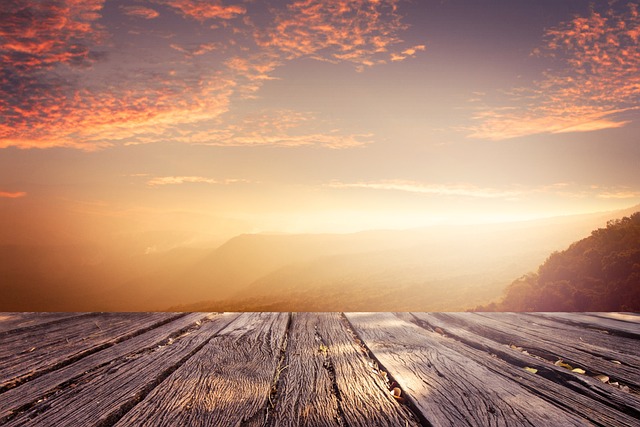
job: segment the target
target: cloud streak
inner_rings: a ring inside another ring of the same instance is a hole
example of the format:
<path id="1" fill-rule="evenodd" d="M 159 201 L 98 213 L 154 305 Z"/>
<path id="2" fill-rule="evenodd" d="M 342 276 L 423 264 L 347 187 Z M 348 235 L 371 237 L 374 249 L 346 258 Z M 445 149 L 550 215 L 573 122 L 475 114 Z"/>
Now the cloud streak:
<path id="1" fill-rule="evenodd" d="M 208 184 L 227 185 L 241 183 L 250 183 L 250 181 L 242 179 L 230 179 L 220 180 L 199 176 L 164 176 L 162 177 L 155 177 L 147 181 L 147 185 L 154 187 L 158 186 L 175 185 L 194 183 Z"/>
<path id="2" fill-rule="evenodd" d="M 606 187 L 594 185 L 580 185 L 562 182 L 538 186 L 531 186 L 515 185 L 503 187 L 481 187 L 465 183 L 455 184 L 435 184 L 408 180 L 392 179 L 388 180 L 364 181 L 349 183 L 338 181 L 332 181 L 324 186 L 339 189 L 361 189 L 404 192 L 442 197 L 454 197 L 480 199 L 501 199 L 509 201 L 516 201 L 536 195 L 553 195 L 568 198 L 632 199 L 640 199 L 640 191 L 627 187 Z"/>
<path id="3" fill-rule="evenodd" d="M 418 51 L 422 51 L 426 50 L 426 45 L 417 45 L 406 49 L 398 53 L 391 53 L 391 61 L 402 61 L 408 58 L 415 57 Z"/>
<path id="4" fill-rule="evenodd" d="M 640 91 L 640 18 L 637 5 L 629 4 L 624 11 L 609 10 L 602 12 L 593 11 L 587 16 L 580 16 L 546 31 L 544 47 L 533 52 L 536 56 L 565 64 L 560 69 L 546 72 L 543 79 L 536 82 L 533 87 L 517 89 L 510 94 L 508 105 L 500 107 L 485 105 L 474 114 L 475 124 L 469 130 L 469 137 L 498 140 L 542 133 L 584 132 L 621 127 L 630 122 L 620 118 L 621 113 L 639 109 Z"/>
<path id="5" fill-rule="evenodd" d="M 151 8 L 142 6 L 123 6 L 121 7 L 125 14 L 129 16 L 138 17 L 146 19 L 153 19 L 159 17 L 159 12 Z"/>
<path id="6" fill-rule="evenodd" d="M 215 43 L 204 43 L 196 44 L 192 46 L 184 46 L 177 44 L 173 43 L 168 45 L 173 49 L 183 53 L 188 57 L 203 55 L 216 49 L 218 45 Z"/>
<path id="7" fill-rule="evenodd" d="M 182 126 L 194 125 L 214 119 L 228 110 L 233 82 L 222 79 L 207 80 L 203 78 L 197 80 L 197 91 L 175 77 L 165 77 L 148 83 L 143 87 L 120 90 L 92 91 L 79 89 L 64 97 L 56 105 L 42 105 L 36 116 L 24 115 L 21 121 L 12 125 L 0 125 L 0 147 L 15 146 L 21 148 L 44 148 L 60 146 L 76 148 L 90 151 L 119 144 L 127 145 L 162 141 Z"/>
<path id="8" fill-rule="evenodd" d="M 338 181 L 334 181 L 328 184 L 328 187 L 342 189 L 355 188 L 376 190 L 395 191 L 442 196 L 454 196 L 476 198 L 504 198 L 509 199 L 516 198 L 522 194 L 520 190 L 503 190 L 492 188 L 481 188 L 476 186 L 465 184 L 430 184 L 407 180 L 381 180 L 379 181 L 373 181 L 350 183 L 343 183 Z"/>
<path id="9" fill-rule="evenodd" d="M 217 128 L 204 131 L 184 133 L 172 139 L 183 143 L 217 146 L 266 146 L 289 147 L 318 146 L 333 149 L 343 149 L 363 146 L 372 142 L 373 134 L 367 133 L 360 134 L 346 133 L 337 128 L 330 122 L 320 119 L 308 112 L 299 112 L 291 110 L 264 110 L 249 114 L 238 116 L 230 114 L 220 118 Z M 321 131 L 326 127 L 331 127 L 331 131 Z"/>
<path id="10" fill-rule="evenodd" d="M 0 191 L 0 198 L 8 198 L 13 199 L 26 197 L 28 193 L 20 191 L 16 192 Z"/>

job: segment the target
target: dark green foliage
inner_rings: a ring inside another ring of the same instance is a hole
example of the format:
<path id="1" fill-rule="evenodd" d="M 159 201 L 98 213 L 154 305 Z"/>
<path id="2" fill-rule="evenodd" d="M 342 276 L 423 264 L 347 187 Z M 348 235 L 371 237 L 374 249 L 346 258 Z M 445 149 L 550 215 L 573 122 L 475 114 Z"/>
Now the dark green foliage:
<path id="1" fill-rule="evenodd" d="M 607 227 L 593 231 L 590 236 L 573 244 L 565 251 L 553 253 L 539 268 L 537 273 L 532 273 L 516 280 L 507 288 L 504 299 L 499 303 L 477 308 L 476 311 L 640 311 L 640 211 L 627 218 L 607 222 Z"/>

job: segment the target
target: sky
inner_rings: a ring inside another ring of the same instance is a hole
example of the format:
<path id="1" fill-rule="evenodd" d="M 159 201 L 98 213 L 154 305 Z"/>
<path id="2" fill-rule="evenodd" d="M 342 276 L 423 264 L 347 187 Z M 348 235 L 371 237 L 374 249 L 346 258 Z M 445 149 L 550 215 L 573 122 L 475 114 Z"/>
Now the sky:
<path id="1" fill-rule="evenodd" d="M 636 1 L 532 0 L 300 0 L 278 1 L 234 0 L 4 0 L 0 16 L 0 176 L 0 244 L 54 244 L 131 239 L 148 251 L 180 244 L 217 241 L 245 232 L 348 232 L 377 228 L 409 228 L 433 224 L 507 221 L 619 209 L 640 204 L 640 7 Z"/>

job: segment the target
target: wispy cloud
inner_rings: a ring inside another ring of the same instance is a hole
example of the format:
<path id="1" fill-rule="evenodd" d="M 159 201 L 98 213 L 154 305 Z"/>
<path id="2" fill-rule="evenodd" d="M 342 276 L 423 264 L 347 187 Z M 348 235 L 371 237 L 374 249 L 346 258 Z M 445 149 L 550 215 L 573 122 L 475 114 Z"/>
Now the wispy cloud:
<path id="1" fill-rule="evenodd" d="M 608 199 L 640 199 L 640 190 L 635 189 L 628 187 L 606 187 L 594 185 L 590 188 L 597 193 L 597 198 Z"/>
<path id="2" fill-rule="evenodd" d="M 417 45 L 406 49 L 398 53 L 391 53 L 391 61 L 400 61 L 404 60 L 408 58 L 415 57 L 418 51 L 424 51 L 427 47 L 424 45 Z"/>
<path id="3" fill-rule="evenodd" d="M 270 146 L 287 147 L 318 146 L 335 149 L 341 149 L 357 147 L 371 143 L 373 135 L 369 133 L 357 134 L 343 132 L 332 123 L 323 120 L 308 112 L 299 112 L 286 110 L 264 110 L 251 114 L 236 116 L 229 114 L 220 119 L 218 127 L 206 131 L 190 132 L 174 136 L 174 140 L 186 143 L 217 146 Z M 329 127 L 330 131 L 320 130 Z"/>
<path id="4" fill-rule="evenodd" d="M 398 11 L 398 0 L 338 0 L 334 1 L 312 0 L 299 0 L 289 4 L 286 9 L 277 15 L 274 24 L 266 30 L 256 30 L 256 39 L 259 45 L 276 49 L 284 53 L 287 59 L 306 56 L 320 60 L 337 62 L 344 61 L 354 63 L 359 71 L 378 63 L 386 62 L 385 58 L 396 54 L 404 57 L 413 55 L 418 50 L 422 50 L 423 46 L 402 49 L 397 46 L 402 44 L 399 33 L 406 28 Z"/>
<path id="5" fill-rule="evenodd" d="M 0 74 L 0 146 L 12 145 L 12 141 L 19 139 L 29 139 L 33 137 L 20 135 L 20 130 L 47 125 L 40 123 L 47 111 L 59 111 L 73 84 L 67 76 L 77 70 L 86 69 L 103 56 L 103 52 L 96 48 L 105 34 L 96 23 L 105 0 L 90 0 L 82 2 L 60 1 L 53 2 L 19 1 L 10 0 L 3 3 L 0 13 L 0 57 L 2 61 Z"/>
<path id="6" fill-rule="evenodd" d="M 214 50 L 218 47 L 216 43 L 200 43 L 188 46 L 183 46 L 172 42 L 169 46 L 173 49 L 183 53 L 188 57 L 197 56 L 210 52 Z"/>
<path id="7" fill-rule="evenodd" d="M 16 192 L 0 191 L 0 198 L 8 198 L 13 199 L 25 197 L 26 197 L 28 193 L 20 191 Z"/>
<path id="8" fill-rule="evenodd" d="M 120 6 L 126 15 L 131 16 L 138 17 L 146 19 L 153 19 L 158 17 L 159 13 L 155 10 L 151 8 L 142 6 Z"/>
<path id="9" fill-rule="evenodd" d="M 396 191 L 444 196 L 457 196 L 477 198 L 516 198 L 521 195 L 521 190 L 508 190 L 492 188 L 483 188 L 467 184 L 432 184 L 406 180 L 382 180 L 378 181 L 373 181 L 350 183 L 345 183 L 337 181 L 333 181 L 326 186 L 336 188 L 357 188 L 377 190 Z"/>
<path id="10" fill-rule="evenodd" d="M 639 108 L 638 98 L 640 94 L 640 18 L 637 5 L 630 3 L 625 10 L 620 12 L 612 9 L 602 12 L 593 11 L 587 16 L 575 18 L 547 31 L 544 46 L 533 54 L 548 60 L 558 61 L 565 66 L 547 73 L 531 87 L 514 90 L 508 97 L 507 105 L 501 107 L 486 105 L 478 109 L 474 116 L 476 124 L 470 127 L 470 137 L 498 140 L 541 133 L 582 132 L 621 127 L 630 122 L 621 118 L 621 113 Z"/>
<path id="11" fill-rule="evenodd" d="M 636 199 L 640 198 L 640 191 L 627 187 L 609 187 L 594 185 L 582 185 L 571 183 L 561 182 L 545 185 L 534 186 L 516 185 L 497 187 L 481 187 L 465 183 L 451 184 L 438 184 L 421 182 L 409 180 L 393 179 L 389 180 L 361 181 L 352 183 L 337 181 L 332 181 L 324 186 L 339 189 L 364 189 L 388 191 L 397 191 L 445 197 L 454 197 L 488 199 L 518 200 L 537 195 L 549 195 L 580 199 L 585 198 L 603 198 Z"/>
<path id="12" fill-rule="evenodd" d="M 155 0 L 177 9 L 186 17 L 201 21 L 213 19 L 232 19 L 237 17 L 246 13 L 246 7 L 239 5 L 225 5 L 222 1 L 210 0 Z"/>
<path id="13" fill-rule="evenodd" d="M 57 105 L 43 105 L 33 115 L 25 114 L 18 123 L 0 125 L 0 147 L 15 146 L 21 148 L 71 147 L 90 151 L 119 144 L 130 144 L 156 142 L 161 141 L 181 126 L 194 125 L 214 119 L 228 110 L 234 82 L 223 79 L 197 79 L 197 91 L 186 82 L 181 82 L 178 76 L 158 77 L 141 88 L 112 89 L 104 91 L 74 90 Z"/>
<path id="14" fill-rule="evenodd" d="M 56 2 L 4 1 L 0 15 L 0 55 L 2 62 L 0 73 L 0 147 L 15 145 L 20 146 L 40 145 L 36 142 L 40 133 L 56 120 L 49 120 L 48 112 L 58 117 L 66 113 L 65 104 L 73 90 L 73 81 L 68 77 L 89 67 L 104 55 L 98 47 L 100 40 L 106 35 L 96 23 L 105 0 L 91 0 L 83 2 L 60 1 Z"/>
<path id="15" fill-rule="evenodd" d="M 275 79 L 269 74 L 283 63 L 282 59 L 277 55 L 266 53 L 261 53 L 244 57 L 238 56 L 234 56 L 228 59 L 225 63 L 226 66 L 236 74 L 251 81 L 261 81 Z"/>
<path id="16" fill-rule="evenodd" d="M 1 35 L 0 48 L 5 72 L 30 71 L 34 69 L 51 67 L 61 64 L 80 66 L 85 65 L 93 60 L 91 48 L 102 35 L 99 27 L 94 22 L 99 19 L 104 0 L 89 0 L 80 2 L 70 1 L 43 2 L 26 0 L 22 1 L 6 0 L 0 13 Z"/>
<path id="17" fill-rule="evenodd" d="M 154 38 L 154 50 L 131 43 L 117 46 L 109 17 L 102 17 L 103 0 L 41 2 L 36 0 L 7 0 L 0 13 L 0 56 L 4 65 L 0 70 L 0 148 L 10 147 L 31 148 L 70 147 L 85 150 L 96 150 L 118 145 L 144 144 L 172 140 L 188 143 L 237 146 L 268 145 L 288 147 L 311 145 L 333 148 L 355 147 L 370 143 L 373 136 L 368 132 L 343 132 L 333 123 L 315 119 L 313 114 L 273 111 L 269 118 L 229 119 L 237 100 L 255 97 L 265 81 L 274 79 L 274 71 L 291 59 L 306 55 L 323 60 L 352 62 L 359 68 L 383 62 L 395 54 L 408 59 L 424 46 L 404 47 L 398 35 L 405 27 L 397 10 L 397 0 L 359 1 L 292 1 L 287 8 L 268 16 L 250 17 L 248 9 L 252 3 L 193 0 L 154 0 L 155 8 L 137 5 L 122 6 L 121 11 L 130 16 L 151 19 L 173 13 L 192 20 L 182 33 L 159 37 L 155 34 L 136 33 L 144 40 Z M 220 28 L 214 28 L 216 20 L 220 21 Z"/>
<path id="18" fill-rule="evenodd" d="M 155 177 L 147 181 L 147 185 L 153 186 L 176 185 L 190 183 L 215 184 L 222 185 L 226 185 L 240 183 L 250 183 L 251 181 L 243 179 L 230 179 L 220 180 L 199 176 L 165 176 L 161 177 Z"/>

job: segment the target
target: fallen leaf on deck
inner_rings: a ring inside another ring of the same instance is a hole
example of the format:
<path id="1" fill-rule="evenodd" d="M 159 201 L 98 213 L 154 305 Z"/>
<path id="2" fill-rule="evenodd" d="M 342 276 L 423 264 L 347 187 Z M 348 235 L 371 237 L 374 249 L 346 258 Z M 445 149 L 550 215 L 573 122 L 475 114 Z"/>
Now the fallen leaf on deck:
<path id="1" fill-rule="evenodd" d="M 395 387 L 391 392 L 392 396 L 396 398 L 400 398 L 401 394 L 401 389 L 397 387 Z"/>
<path id="2" fill-rule="evenodd" d="M 579 374 L 585 374 L 586 372 L 586 371 L 580 368 L 576 368 L 571 371 Z"/>
<path id="3" fill-rule="evenodd" d="M 535 374 L 539 371 L 537 369 L 529 367 L 524 367 L 524 371 L 525 370 L 533 374 Z"/>
<path id="4" fill-rule="evenodd" d="M 563 362 L 562 359 L 560 359 L 553 364 L 556 366 L 563 367 L 567 369 L 572 370 L 573 368 L 572 366 L 568 364 Z"/>
<path id="5" fill-rule="evenodd" d="M 593 378 L 595 378 L 604 383 L 606 383 L 608 382 L 610 378 L 608 376 L 604 375 L 598 375 Z"/>

